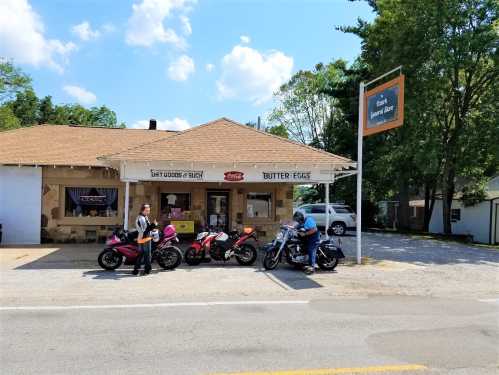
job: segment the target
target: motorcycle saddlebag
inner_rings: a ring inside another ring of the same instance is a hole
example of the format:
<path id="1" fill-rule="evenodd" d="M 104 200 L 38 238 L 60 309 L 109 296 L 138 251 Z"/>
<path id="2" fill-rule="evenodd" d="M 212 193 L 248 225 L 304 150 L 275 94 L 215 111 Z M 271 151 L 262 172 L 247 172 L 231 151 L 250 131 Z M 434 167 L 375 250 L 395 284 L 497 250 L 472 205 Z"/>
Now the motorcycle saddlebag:
<path id="1" fill-rule="evenodd" d="M 339 248 L 335 246 L 327 246 L 327 244 L 324 248 L 324 250 L 328 256 L 333 256 L 339 259 L 341 259 L 345 258 L 345 256 L 342 250 Z"/>

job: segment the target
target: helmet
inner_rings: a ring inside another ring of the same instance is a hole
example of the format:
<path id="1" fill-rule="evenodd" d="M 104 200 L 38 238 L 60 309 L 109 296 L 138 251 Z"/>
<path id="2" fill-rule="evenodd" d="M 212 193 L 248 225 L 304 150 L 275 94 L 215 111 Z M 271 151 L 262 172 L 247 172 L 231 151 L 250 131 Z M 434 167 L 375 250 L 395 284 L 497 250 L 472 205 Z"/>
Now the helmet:
<path id="1" fill-rule="evenodd" d="M 305 218 L 304 214 L 300 211 L 296 211 L 293 216 L 293 220 L 300 224 L 303 224 L 305 222 Z"/>

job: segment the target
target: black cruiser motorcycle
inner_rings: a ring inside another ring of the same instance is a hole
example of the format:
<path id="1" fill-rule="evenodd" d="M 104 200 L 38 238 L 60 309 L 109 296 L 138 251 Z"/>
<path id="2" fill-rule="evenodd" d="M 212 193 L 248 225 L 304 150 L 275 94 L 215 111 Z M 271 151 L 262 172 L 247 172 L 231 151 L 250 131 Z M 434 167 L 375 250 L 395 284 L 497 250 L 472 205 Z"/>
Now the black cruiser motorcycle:
<path id="1" fill-rule="evenodd" d="M 271 270 L 275 269 L 284 257 L 287 263 L 296 267 L 303 267 L 308 265 L 308 254 L 305 240 L 298 236 L 298 230 L 294 226 L 286 225 L 282 225 L 280 230 L 275 239 L 270 243 L 264 246 L 265 256 L 264 254 L 263 265 L 266 270 Z M 327 239 L 321 241 L 317 251 L 317 263 L 320 269 L 327 271 L 331 271 L 335 269 L 340 259 L 346 258 L 340 247 L 340 243 L 336 244 L 332 239 Z"/>

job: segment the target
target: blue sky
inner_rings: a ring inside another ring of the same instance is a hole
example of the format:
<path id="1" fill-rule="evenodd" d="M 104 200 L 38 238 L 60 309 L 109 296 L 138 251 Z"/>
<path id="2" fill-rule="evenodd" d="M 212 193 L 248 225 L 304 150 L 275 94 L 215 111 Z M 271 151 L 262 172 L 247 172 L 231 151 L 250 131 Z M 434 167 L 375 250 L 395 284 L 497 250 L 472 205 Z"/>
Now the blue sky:
<path id="1" fill-rule="evenodd" d="M 56 103 L 79 102 L 86 106 L 105 104 L 116 111 L 119 119 L 131 126 L 145 126 L 146 120 L 152 117 L 157 119 L 162 127 L 180 129 L 224 116 L 243 122 L 255 121 L 258 115 L 264 116 L 273 106 L 271 92 L 299 69 L 312 69 L 316 63 L 342 58 L 352 62 L 360 50 L 360 39 L 334 30 L 336 25 L 354 24 L 358 17 L 371 20 L 373 15 L 365 2 L 350 2 L 345 0 L 299 1 L 201 0 L 118 0 L 1 0 L 0 5 L 0 56 L 10 58 L 32 76 L 35 89 L 39 96 L 51 95 Z"/>

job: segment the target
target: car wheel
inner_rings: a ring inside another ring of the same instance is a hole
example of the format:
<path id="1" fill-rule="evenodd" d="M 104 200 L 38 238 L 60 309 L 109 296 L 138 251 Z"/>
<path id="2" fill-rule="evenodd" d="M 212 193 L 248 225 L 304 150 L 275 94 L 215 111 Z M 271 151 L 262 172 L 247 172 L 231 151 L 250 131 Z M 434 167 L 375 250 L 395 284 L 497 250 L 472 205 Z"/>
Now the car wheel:
<path id="1" fill-rule="evenodd" d="M 344 223 L 340 222 L 334 222 L 331 226 L 332 233 L 337 236 L 341 236 L 345 235 L 346 231 L 346 226 Z"/>

